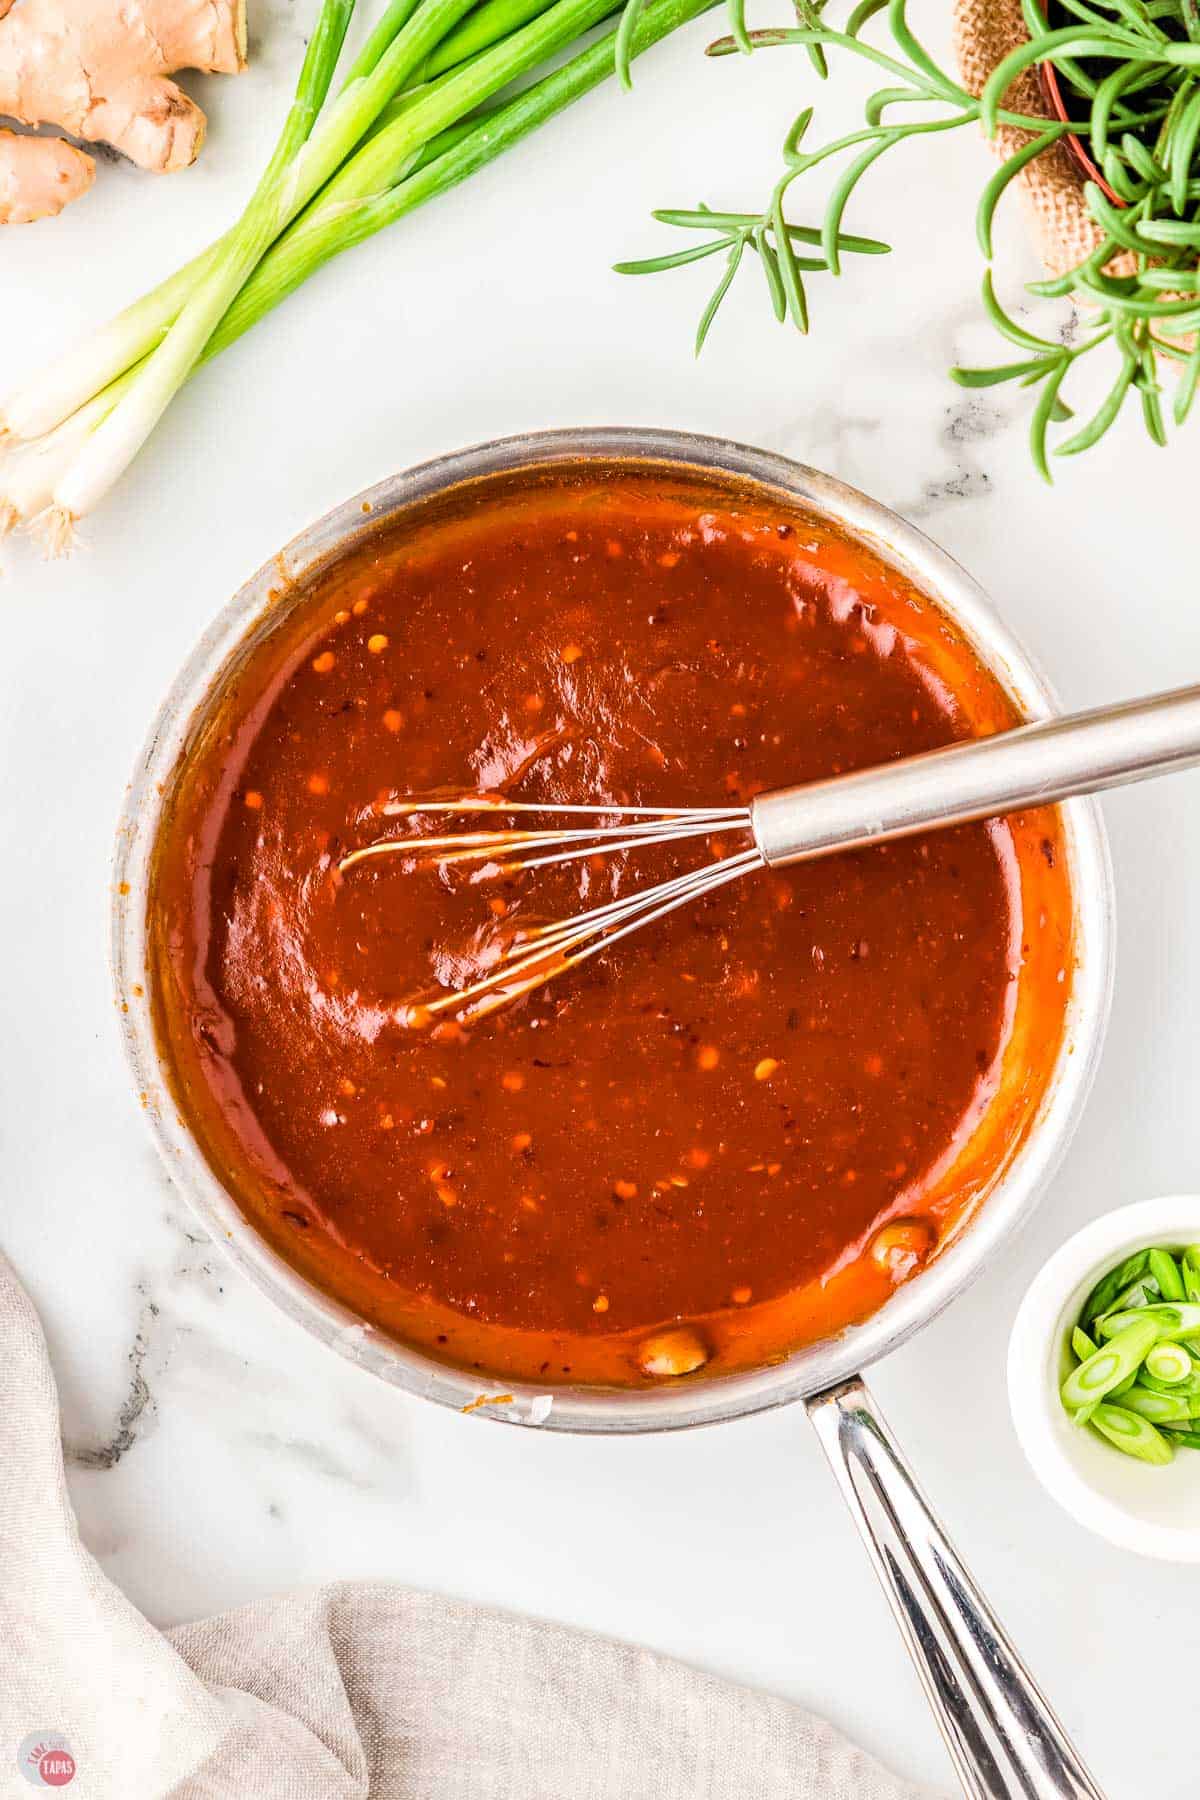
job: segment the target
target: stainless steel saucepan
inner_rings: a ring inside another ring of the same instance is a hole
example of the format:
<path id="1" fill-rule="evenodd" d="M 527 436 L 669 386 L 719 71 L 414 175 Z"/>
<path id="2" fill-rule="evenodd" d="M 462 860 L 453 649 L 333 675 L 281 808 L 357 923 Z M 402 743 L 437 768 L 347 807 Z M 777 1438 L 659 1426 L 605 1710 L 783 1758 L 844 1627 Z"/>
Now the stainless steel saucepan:
<path id="1" fill-rule="evenodd" d="M 797 1352 L 777 1366 L 721 1377 L 701 1374 L 649 1391 L 556 1388 L 548 1413 L 544 1393 L 505 1382 L 514 1399 L 493 1416 L 546 1430 L 622 1433 L 675 1429 L 722 1421 L 794 1401 L 804 1402 L 873 1559 L 966 1793 L 977 1800 L 1101 1800 L 1099 1790 L 943 1531 L 857 1372 L 899 1345 L 958 1296 L 1035 1207 L 1077 1124 L 1102 1042 L 1111 986 L 1112 888 L 1103 828 L 1092 801 L 1071 800 L 1062 809 L 1075 910 L 1075 963 L 1068 1025 L 1059 1059 L 1033 1126 L 965 1231 L 866 1322 Z M 949 615 L 1030 721 L 1054 713 L 1053 695 L 975 583 L 943 552 L 881 505 L 819 472 L 731 443 L 670 432 L 596 429 L 511 438 L 446 457 L 389 480 L 332 511 L 263 567 L 217 619 L 178 678 L 159 715 L 132 781 L 119 833 L 114 886 L 113 959 L 127 1049 L 158 1145 L 175 1179 L 214 1237 L 267 1296 L 312 1334 L 397 1387 L 458 1409 L 478 1398 L 479 1377 L 447 1367 L 378 1333 L 297 1276 L 258 1236 L 208 1164 L 168 1096 L 145 998 L 147 877 L 164 791 L 184 745 L 189 722 L 218 686 L 230 655 L 266 613 L 287 605 L 309 577 L 363 535 L 459 484 L 502 473 L 602 457 L 663 469 L 698 470 L 761 484 L 869 545 Z"/>

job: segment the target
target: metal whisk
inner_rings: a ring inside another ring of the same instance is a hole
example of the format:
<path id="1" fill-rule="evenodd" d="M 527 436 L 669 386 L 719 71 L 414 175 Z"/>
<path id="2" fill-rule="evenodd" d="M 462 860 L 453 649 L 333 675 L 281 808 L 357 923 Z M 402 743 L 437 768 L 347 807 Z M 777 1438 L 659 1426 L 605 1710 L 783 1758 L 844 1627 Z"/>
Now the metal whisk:
<path id="1" fill-rule="evenodd" d="M 380 809 L 389 817 L 488 815 L 509 819 L 531 814 L 563 824 L 381 838 L 349 853 L 338 865 L 343 874 L 378 858 L 400 856 L 416 867 L 474 864 L 485 878 L 660 845 L 737 834 L 748 840 L 742 847 L 689 871 L 568 918 L 515 931 L 485 975 L 465 986 L 408 1007 L 408 1022 L 419 1026 L 444 1013 L 471 1020 L 517 999 L 639 929 L 755 869 L 780 866 L 1045 804 L 1174 771 L 1200 762 L 1200 685 L 1037 723 L 849 774 L 760 794 L 746 807 L 721 808 L 543 804 L 489 795 L 395 802 Z"/>
<path id="2" fill-rule="evenodd" d="M 536 815 L 572 821 L 568 825 L 533 830 L 503 829 L 379 839 L 347 855 L 339 864 L 340 873 L 380 857 L 405 856 L 415 868 L 477 863 L 483 876 L 498 876 L 732 831 L 753 835 L 750 808 L 658 808 L 610 804 L 562 805 L 510 801 L 482 794 L 446 801 L 404 801 L 381 807 L 383 816 Z M 475 1019 L 518 998 L 655 919 L 762 864 L 761 851 L 754 845 L 565 920 L 518 930 L 484 978 L 407 1008 L 407 1022 L 417 1026 L 446 1013 Z"/>

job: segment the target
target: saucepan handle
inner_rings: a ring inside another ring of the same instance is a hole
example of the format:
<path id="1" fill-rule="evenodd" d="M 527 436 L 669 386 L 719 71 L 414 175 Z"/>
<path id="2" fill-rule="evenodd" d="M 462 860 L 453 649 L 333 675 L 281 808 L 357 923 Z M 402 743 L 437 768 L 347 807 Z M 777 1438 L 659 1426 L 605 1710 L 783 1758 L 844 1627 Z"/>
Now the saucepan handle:
<path id="1" fill-rule="evenodd" d="M 964 1790 L 971 1800 L 1105 1800 L 1060 1724 L 944 1532 L 861 1379 L 856 1377 L 812 1397 L 807 1409 L 861 1533 L 939 1725 Z"/>

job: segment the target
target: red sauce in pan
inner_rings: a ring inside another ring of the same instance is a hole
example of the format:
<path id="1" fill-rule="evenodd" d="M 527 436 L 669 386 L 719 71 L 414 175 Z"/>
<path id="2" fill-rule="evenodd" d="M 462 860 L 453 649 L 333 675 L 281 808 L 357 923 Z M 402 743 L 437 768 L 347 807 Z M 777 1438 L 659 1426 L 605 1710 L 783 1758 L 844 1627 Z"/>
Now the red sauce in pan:
<path id="1" fill-rule="evenodd" d="M 384 811 L 401 798 L 464 789 L 548 802 L 741 803 L 765 787 L 851 769 L 1013 724 L 1014 706 L 938 609 L 877 558 L 772 495 L 626 469 L 491 482 L 371 541 L 252 633 L 195 730 L 163 815 L 151 895 L 152 995 L 176 1097 L 212 1162 L 260 1231 L 302 1272 L 385 1330 L 492 1376 L 625 1383 L 762 1362 L 870 1312 L 953 1234 L 1021 1140 L 1059 1051 L 1069 979 L 1071 903 L 1057 815 L 1034 814 L 742 878 L 476 1025 L 412 1030 L 406 1004 L 476 974 L 496 933 L 575 912 L 737 846 L 704 842 L 487 880 L 389 857 L 337 872 L 347 851 L 414 827 Z"/>

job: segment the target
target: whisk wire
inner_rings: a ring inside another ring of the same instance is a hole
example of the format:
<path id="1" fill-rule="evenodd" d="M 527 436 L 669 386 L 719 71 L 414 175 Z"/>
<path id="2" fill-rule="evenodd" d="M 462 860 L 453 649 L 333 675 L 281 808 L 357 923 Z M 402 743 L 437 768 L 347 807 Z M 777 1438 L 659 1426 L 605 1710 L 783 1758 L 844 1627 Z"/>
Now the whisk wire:
<path id="1" fill-rule="evenodd" d="M 655 845 L 731 829 L 750 831 L 750 816 L 746 808 L 680 809 L 674 812 L 658 811 L 636 822 L 563 829 L 472 831 L 434 835 L 378 839 L 346 855 L 338 866 L 342 873 L 360 863 L 384 857 L 398 856 L 452 865 L 470 862 L 496 863 L 497 872 L 535 868 Z M 400 816 L 409 816 L 418 811 L 499 811 L 493 804 L 452 802 L 439 809 L 430 804 L 405 803 L 409 810 Z M 510 810 L 578 816 L 589 809 L 571 806 L 536 807 L 527 803 Z M 611 812 L 648 815 L 652 808 L 611 808 Z M 528 851 L 548 849 L 546 857 L 530 858 Z"/>
<path id="2" fill-rule="evenodd" d="M 379 857 L 403 856 L 417 866 L 485 862 L 484 875 L 508 874 L 737 830 L 752 830 L 747 808 L 662 808 L 505 802 L 486 797 L 464 797 L 456 800 L 388 802 L 380 811 L 395 818 L 425 814 L 531 814 L 570 817 L 572 826 L 473 831 L 377 840 L 347 854 L 338 865 L 341 873 Z M 518 930 L 487 973 L 465 986 L 404 1008 L 403 1016 L 409 1024 L 422 1024 L 445 1013 L 474 1020 L 527 994 L 641 928 L 762 865 L 763 856 L 756 845 L 601 904 L 575 916 Z M 583 817 L 620 823 L 575 825 Z"/>
<path id="3" fill-rule="evenodd" d="M 645 906 L 657 909 L 668 900 L 681 905 L 709 887 L 722 884 L 715 877 L 718 871 L 736 864 L 736 872 L 741 873 L 761 859 L 755 849 L 690 871 L 630 895 L 623 896 L 568 919 L 528 929 L 524 935 L 526 941 L 538 940 L 544 945 L 558 942 L 561 938 L 606 930 Z"/>
<path id="4" fill-rule="evenodd" d="M 490 972 L 473 983 L 407 1009 L 409 1023 L 423 1023 L 426 1017 L 452 1012 L 465 1019 L 478 1018 L 526 994 L 615 944 L 618 940 L 762 865 L 761 853 L 755 847 L 566 920 L 520 932 Z"/>
<path id="5" fill-rule="evenodd" d="M 531 813 L 560 816 L 675 818 L 729 817 L 743 814 L 744 808 L 665 807 L 611 803 L 576 804 L 523 801 L 508 801 L 494 796 L 474 795 L 452 799 L 388 801 L 378 808 L 381 816 L 404 817 L 428 813 L 456 814 L 501 813 L 510 815 Z"/>

